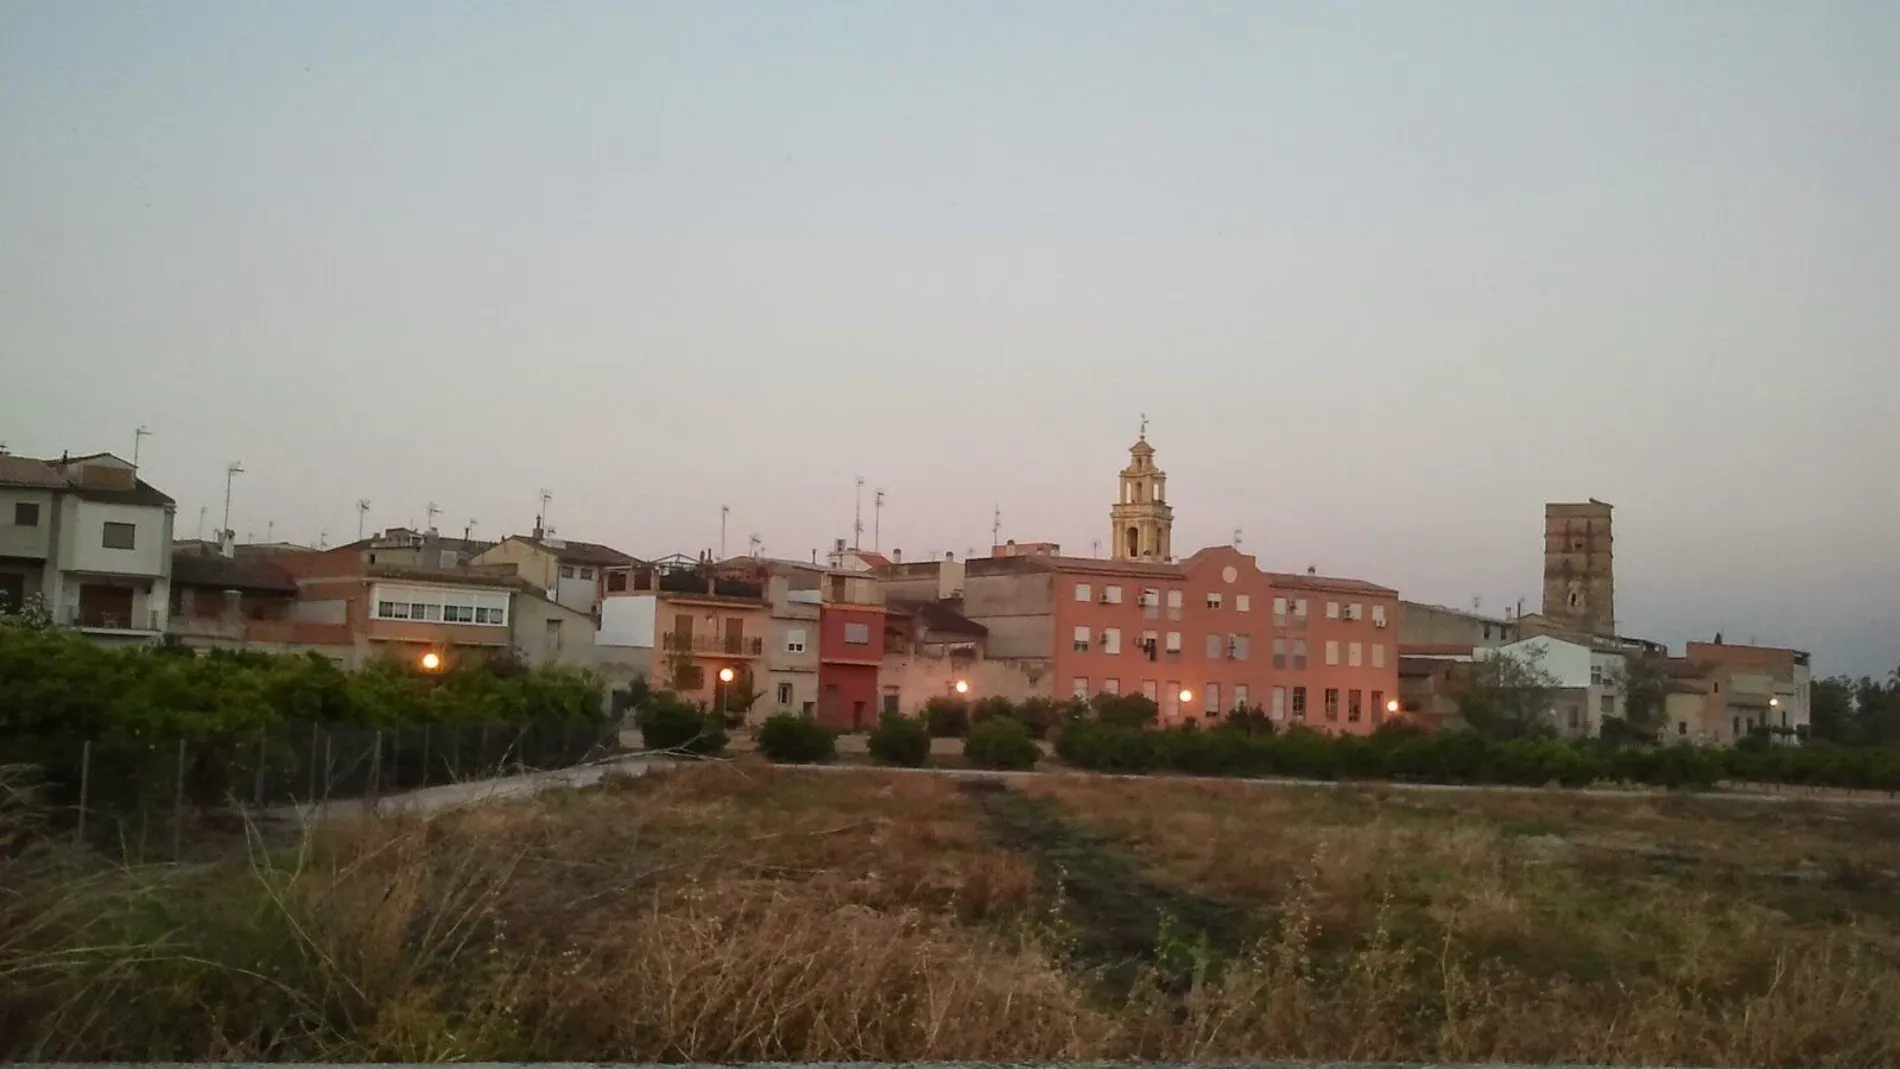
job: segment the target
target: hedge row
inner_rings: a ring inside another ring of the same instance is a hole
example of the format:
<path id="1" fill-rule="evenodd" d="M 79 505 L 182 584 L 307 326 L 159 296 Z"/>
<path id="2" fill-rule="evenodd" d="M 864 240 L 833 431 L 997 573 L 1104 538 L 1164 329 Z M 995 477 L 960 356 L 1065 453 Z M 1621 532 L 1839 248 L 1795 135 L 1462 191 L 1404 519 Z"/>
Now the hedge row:
<path id="1" fill-rule="evenodd" d="M 10 737 L 47 736 L 100 740 L 196 739 L 261 732 L 287 723 L 310 722 L 385 727 L 432 724 L 599 722 L 605 717 L 600 683 L 587 673 L 553 667 L 530 670 L 506 659 L 451 658 L 448 667 L 432 674 L 407 661 L 380 662 L 346 673 L 320 656 L 213 651 L 201 656 L 177 646 L 103 647 L 71 631 L 0 623 L 0 742 Z"/>
<path id="2" fill-rule="evenodd" d="M 1786 748 L 1717 750 L 1683 746 L 1616 748 L 1594 741 L 1497 741 L 1469 732 L 1426 733 L 1391 725 L 1368 736 L 1331 735 L 1300 728 L 1277 736 L 1224 726 L 1204 731 L 1191 726 L 1159 730 L 1083 721 L 1063 728 L 1056 745 L 1057 754 L 1071 766 L 1098 771 L 1136 773 L 1170 771 L 1209 776 L 1283 776 L 1334 780 L 1353 779 L 1453 784 L 1560 785 L 1578 788 L 1600 783 L 1624 783 L 1705 790 L 1726 779 L 1824 786 L 1900 790 L 1900 752 Z"/>

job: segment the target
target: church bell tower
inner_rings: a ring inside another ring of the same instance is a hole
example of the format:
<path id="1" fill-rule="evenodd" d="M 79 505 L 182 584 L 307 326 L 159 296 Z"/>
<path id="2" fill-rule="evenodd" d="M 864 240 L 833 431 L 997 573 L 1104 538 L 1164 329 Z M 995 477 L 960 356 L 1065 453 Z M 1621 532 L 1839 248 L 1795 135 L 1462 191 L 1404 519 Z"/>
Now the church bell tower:
<path id="1" fill-rule="evenodd" d="M 1118 501 L 1111 506 L 1111 559 L 1160 563 L 1172 561 L 1171 531 L 1172 511 L 1165 499 L 1166 474 L 1154 466 L 1154 448 L 1145 439 L 1146 420 L 1144 416 L 1139 439 L 1130 449 L 1130 464 L 1120 472 L 1120 493 Z"/>

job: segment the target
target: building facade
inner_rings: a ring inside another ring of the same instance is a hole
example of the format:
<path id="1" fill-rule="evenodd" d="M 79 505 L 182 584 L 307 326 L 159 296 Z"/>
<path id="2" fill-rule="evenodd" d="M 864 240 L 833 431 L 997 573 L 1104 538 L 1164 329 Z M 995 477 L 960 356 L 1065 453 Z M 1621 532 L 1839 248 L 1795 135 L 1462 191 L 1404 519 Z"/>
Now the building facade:
<path id="1" fill-rule="evenodd" d="M 613 683 L 643 673 L 654 686 L 671 689 L 686 700 L 704 703 L 710 709 L 731 711 L 741 694 L 756 694 L 765 677 L 764 641 L 772 626 L 763 584 L 753 580 L 719 576 L 710 561 L 689 559 L 638 564 L 610 570 L 596 643 L 608 649 L 597 651 L 598 662 Z M 729 670 L 731 681 L 721 678 Z"/>
<path id="2" fill-rule="evenodd" d="M 512 569 L 512 573 L 543 592 L 548 599 L 570 609 L 591 616 L 596 615 L 605 592 L 608 574 L 636 563 L 632 556 L 602 544 L 556 539 L 537 526 L 530 535 L 512 535 L 471 558 L 472 567 L 486 569 Z"/>
<path id="3" fill-rule="evenodd" d="M 884 657 L 885 626 L 883 600 L 875 578 L 839 572 L 825 575 L 821 603 L 818 720 L 828 726 L 843 730 L 862 730 L 874 725 L 880 709 L 879 671 Z"/>

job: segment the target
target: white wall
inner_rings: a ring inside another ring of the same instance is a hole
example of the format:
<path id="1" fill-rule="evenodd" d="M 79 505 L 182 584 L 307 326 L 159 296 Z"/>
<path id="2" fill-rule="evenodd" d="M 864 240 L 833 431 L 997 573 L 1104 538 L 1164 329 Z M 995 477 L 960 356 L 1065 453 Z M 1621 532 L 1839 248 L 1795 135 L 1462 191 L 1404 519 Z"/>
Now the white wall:
<path id="1" fill-rule="evenodd" d="M 61 501 L 62 514 L 59 535 L 59 566 L 62 570 L 162 577 L 169 573 L 170 551 L 169 513 L 164 508 L 94 502 L 67 495 Z M 103 544 L 105 522 L 129 523 L 135 526 L 133 550 L 106 549 Z"/>
<path id="2" fill-rule="evenodd" d="M 579 612 L 591 614 L 595 609 L 599 587 L 597 578 L 563 578 L 558 579 L 556 585 L 556 601 L 561 605 Z M 589 565 L 587 571 L 598 577 L 598 570 Z"/>
<path id="3" fill-rule="evenodd" d="M 1591 685 L 1591 667 L 1594 654 L 1589 647 L 1545 636 L 1537 636 L 1503 646 L 1474 649 L 1474 660 L 1482 660 L 1506 654 L 1520 659 L 1535 658 L 1541 669 L 1555 678 L 1555 686 L 1563 688 L 1584 688 Z"/>
<path id="4" fill-rule="evenodd" d="M 655 645 L 655 620 L 657 608 L 656 596 L 651 595 L 619 595 L 603 599 L 601 606 L 601 627 L 594 637 L 597 645 L 651 648 Z"/>

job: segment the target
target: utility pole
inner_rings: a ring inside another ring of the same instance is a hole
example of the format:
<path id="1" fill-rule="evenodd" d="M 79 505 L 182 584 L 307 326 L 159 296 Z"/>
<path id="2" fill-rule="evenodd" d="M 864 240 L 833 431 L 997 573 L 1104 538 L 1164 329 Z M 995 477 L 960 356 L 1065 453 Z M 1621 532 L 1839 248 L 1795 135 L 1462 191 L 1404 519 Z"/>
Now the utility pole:
<path id="1" fill-rule="evenodd" d="M 197 534 L 197 540 L 203 542 L 203 527 L 207 513 L 207 507 L 201 505 L 199 510 Z"/>
<path id="2" fill-rule="evenodd" d="M 729 506 L 723 505 L 720 508 L 720 525 L 719 556 L 722 561 L 726 558 L 726 550 L 727 524 L 729 513 Z"/>
<path id="3" fill-rule="evenodd" d="M 134 454 L 132 459 L 133 467 L 138 467 L 140 450 L 143 438 L 152 436 L 153 432 L 141 424 L 135 431 L 135 437 Z"/>
<path id="4" fill-rule="evenodd" d="M 865 481 L 864 476 L 857 476 L 855 480 L 853 537 L 852 547 L 854 551 L 861 549 L 862 524 L 861 519 L 861 503 L 862 491 Z"/>
<path id="5" fill-rule="evenodd" d="M 547 489 L 543 488 L 538 492 L 539 506 L 536 518 L 536 529 L 545 529 L 548 506 L 551 501 L 552 495 Z M 537 537 L 543 537 L 543 531 L 537 530 Z"/>
<path id="6" fill-rule="evenodd" d="M 222 526 L 220 530 L 222 540 L 223 532 L 230 530 L 230 512 L 232 492 L 232 483 L 235 476 L 244 472 L 240 462 L 233 462 L 227 466 L 227 475 Z"/>
<path id="7" fill-rule="evenodd" d="M 356 502 L 356 507 L 359 514 L 357 536 L 358 542 L 363 538 L 365 518 L 371 504 L 370 499 L 362 498 Z"/>
<path id="8" fill-rule="evenodd" d="M 873 526 L 874 540 L 874 552 L 881 552 L 881 512 L 884 504 L 885 492 L 881 489 L 874 491 L 874 522 Z"/>

